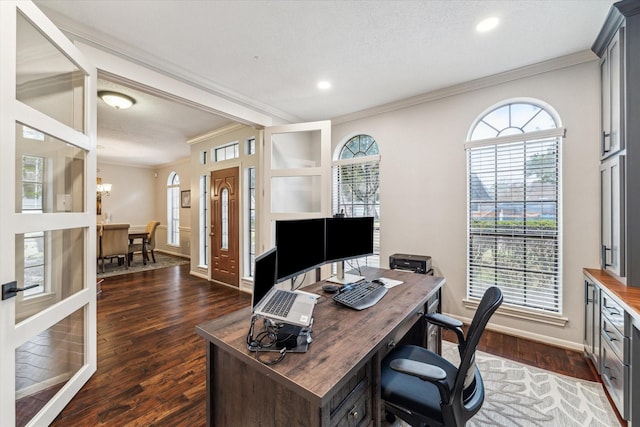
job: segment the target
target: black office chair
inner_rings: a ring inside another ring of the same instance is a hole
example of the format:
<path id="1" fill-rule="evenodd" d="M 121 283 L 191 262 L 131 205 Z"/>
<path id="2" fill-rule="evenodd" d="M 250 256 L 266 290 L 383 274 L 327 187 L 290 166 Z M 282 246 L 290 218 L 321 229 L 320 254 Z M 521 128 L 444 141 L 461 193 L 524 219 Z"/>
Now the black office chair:
<path id="1" fill-rule="evenodd" d="M 456 332 L 461 362 L 457 367 L 437 354 L 419 346 L 409 345 L 397 347 L 384 358 L 381 369 L 381 393 L 388 421 L 393 422 L 396 416 L 415 426 L 440 426 L 453 427 L 464 426 L 467 421 L 480 410 L 484 399 L 484 385 L 479 371 L 475 364 L 475 353 L 477 345 L 488 321 L 503 301 L 502 293 L 498 287 L 490 287 L 484 294 L 465 337 L 462 328 L 462 322 L 438 313 L 427 314 L 423 318 L 428 322 Z"/>

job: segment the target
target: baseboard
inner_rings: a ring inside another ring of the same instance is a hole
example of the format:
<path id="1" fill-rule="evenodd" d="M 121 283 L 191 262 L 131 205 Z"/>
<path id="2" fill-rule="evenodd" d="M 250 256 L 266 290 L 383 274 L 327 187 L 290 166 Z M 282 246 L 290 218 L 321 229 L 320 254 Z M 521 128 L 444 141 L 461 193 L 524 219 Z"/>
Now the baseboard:
<path id="1" fill-rule="evenodd" d="M 581 352 L 584 350 L 582 343 L 578 343 L 572 342 L 530 332 L 499 325 L 494 325 L 489 323 L 486 327 L 487 330 L 503 333 L 511 336 L 528 339 L 529 340 L 558 347 Z M 466 318 L 456 315 L 445 314 L 461 321 L 466 324 L 470 324 L 472 320 L 471 318 Z"/>
<path id="2" fill-rule="evenodd" d="M 191 260 L 190 256 L 183 254 L 175 252 L 164 250 L 166 249 L 155 249 L 154 252 L 158 252 L 170 255 L 187 259 Z"/>

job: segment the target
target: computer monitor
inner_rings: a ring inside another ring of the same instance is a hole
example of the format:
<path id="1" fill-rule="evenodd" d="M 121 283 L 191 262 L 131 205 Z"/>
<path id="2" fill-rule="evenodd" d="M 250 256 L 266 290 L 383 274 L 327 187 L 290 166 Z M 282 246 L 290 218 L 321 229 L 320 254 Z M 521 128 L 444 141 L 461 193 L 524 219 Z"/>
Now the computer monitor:
<path id="1" fill-rule="evenodd" d="M 252 307 L 254 308 L 276 283 L 276 273 L 277 251 L 275 247 L 267 251 L 256 257 L 255 261 L 254 276 L 254 283 L 252 301 Z"/>
<path id="2" fill-rule="evenodd" d="M 373 254 L 374 252 L 373 242 L 374 238 L 374 217 L 334 217 L 326 219 L 326 235 L 325 258 L 326 262 L 332 262 L 355 258 Z"/>
<path id="3" fill-rule="evenodd" d="M 289 279 L 314 268 L 319 267 L 325 263 L 325 218 L 315 218 L 311 219 L 289 220 L 277 220 L 275 226 L 275 243 L 277 250 L 277 258 L 276 281 L 280 282 Z"/>
<path id="4" fill-rule="evenodd" d="M 374 222 L 372 217 L 335 217 L 326 219 L 326 231 L 325 258 L 326 262 L 338 262 L 336 275 L 329 278 L 328 281 L 344 284 L 358 281 L 364 278 L 362 276 L 352 275 L 344 273 L 344 261 L 350 259 L 357 258 L 373 254 Z"/>

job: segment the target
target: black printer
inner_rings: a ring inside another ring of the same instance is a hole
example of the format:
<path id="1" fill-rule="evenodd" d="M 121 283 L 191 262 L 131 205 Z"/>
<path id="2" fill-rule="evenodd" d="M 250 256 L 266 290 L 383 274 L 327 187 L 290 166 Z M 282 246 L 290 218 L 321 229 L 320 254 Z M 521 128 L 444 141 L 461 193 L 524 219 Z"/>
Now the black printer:
<path id="1" fill-rule="evenodd" d="M 431 267 L 431 257 L 422 255 L 400 254 L 394 254 L 389 257 L 389 265 L 390 269 L 396 269 L 412 271 L 416 273 L 425 274 L 433 274 Z"/>

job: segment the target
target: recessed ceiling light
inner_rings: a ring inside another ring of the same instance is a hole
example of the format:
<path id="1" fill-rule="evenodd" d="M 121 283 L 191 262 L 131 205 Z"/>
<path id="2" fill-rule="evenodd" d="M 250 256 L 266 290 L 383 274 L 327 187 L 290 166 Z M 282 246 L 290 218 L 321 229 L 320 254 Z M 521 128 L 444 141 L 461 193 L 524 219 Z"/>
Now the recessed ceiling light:
<path id="1" fill-rule="evenodd" d="M 499 23 L 499 19 L 496 17 L 490 17 L 483 20 L 476 26 L 476 30 L 479 32 L 486 32 L 496 28 Z"/>
<path id="2" fill-rule="evenodd" d="M 322 90 L 326 90 L 330 88 L 331 88 L 331 83 L 327 81 L 320 81 L 319 83 L 318 81 L 317 87 Z"/>

